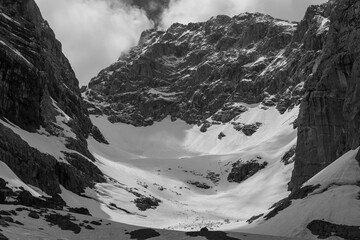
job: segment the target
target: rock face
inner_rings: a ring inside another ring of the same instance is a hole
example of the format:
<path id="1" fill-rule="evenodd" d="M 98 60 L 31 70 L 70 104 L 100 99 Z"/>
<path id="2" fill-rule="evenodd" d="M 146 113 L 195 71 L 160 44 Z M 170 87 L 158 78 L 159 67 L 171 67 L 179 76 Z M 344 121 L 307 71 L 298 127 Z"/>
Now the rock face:
<path id="1" fill-rule="evenodd" d="M 49 124 L 50 118 L 47 114 L 50 110 L 46 109 L 50 97 L 57 102 L 64 112 L 74 120 L 71 126 L 86 137 L 92 124 L 86 115 L 86 111 L 80 97 L 77 79 L 68 61 L 62 53 L 60 42 L 56 40 L 55 35 L 46 22 L 42 19 L 41 14 L 34 1 L 30 0 L 22 1 L 8 1 L 6 0 L 1 2 L 1 10 L 4 15 L 1 15 L 0 29 L 1 37 L 0 47 L 1 63 L 0 114 L 15 124 L 27 130 L 33 131 L 39 128 L 40 125 Z"/>
<path id="2" fill-rule="evenodd" d="M 347 0 L 345 1 L 330 1 L 324 12 L 325 16 L 330 15 L 330 26 L 328 36 L 323 43 L 322 54 L 320 60 L 314 67 L 313 73 L 305 85 L 306 91 L 301 106 L 298 121 L 298 141 L 296 149 L 295 162 L 295 167 L 289 188 L 292 189 L 296 188 L 350 149 L 354 149 L 360 145 L 360 117 L 359 113 L 360 99 L 360 86 L 359 82 L 360 76 L 360 47 L 358 43 L 360 36 L 360 2 L 355 0 Z M 311 14 L 318 10 L 314 7 L 309 9 L 307 14 Z"/>
<path id="3" fill-rule="evenodd" d="M 0 118 L 6 122 L 14 124 L 27 131 L 36 133 L 41 128 L 44 135 L 64 138 L 64 148 L 69 150 L 69 153 L 64 153 L 64 162 L 60 162 L 55 157 L 40 152 L 36 149 L 31 147 L 21 138 L 7 127 L 0 123 L 0 160 L 6 163 L 24 182 L 40 188 L 49 194 L 54 195 L 60 192 L 59 184 L 76 193 L 81 193 L 84 188 L 93 186 L 95 182 L 104 181 L 102 174 L 89 160 L 94 161 L 93 157 L 87 148 L 86 138 L 94 132 L 100 140 L 102 135 L 97 129 L 93 127 L 81 97 L 77 79 L 66 57 L 62 54 L 61 45 L 47 23 L 42 17 L 36 3 L 32 0 L 3 0 L 0 4 Z"/>
<path id="4" fill-rule="evenodd" d="M 256 159 L 245 162 L 243 162 L 240 160 L 236 162 L 232 165 L 232 168 L 230 173 L 228 176 L 227 180 L 230 182 L 235 182 L 240 183 L 250 177 L 257 173 L 260 170 L 266 167 L 268 163 L 267 162 L 259 163 L 257 158 Z"/>
<path id="5" fill-rule="evenodd" d="M 93 114 L 105 114 L 111 122 L 121 122 L 139 126 L 146 126 L 170 116 L 172 120 L 179 118 L 191 124 L 202 125 L 200 131 L 205 132 L 211 125 L 230 122 L 247 109 L 240 104 L 262 103 L 264 109 L 275 106 L 281 114 L 302 102 L 299 117 L 296 123 L 299 137 L 295 153 L 295 168 L 289 188 L 295 189 L 348 150 L 359 146 L 359 96 L 360 88 L 358 83 L 359 47 L 356 43 L 358 38 L 358 1 L 332 1 L 318 6 L 310 6 L 301 22 L 295 23 L 275 19 L 267 15 L 245 13 L 234 17 L 218 16 L 202 23 L 174 24 L 166 31 L 154 29 L 143 32 L 138 45 L 92 79 L 84 93 L 89 111 Z M 247 126 L 234 124 L 234 128 L 250 137 L 260 126 L 260 122 Z"/>
<path id="6" fill-rule="evenodd" d="M 92 79 L 85 93 L 89 109 L 94 114 L 105 114 L 111 122 L 122 122 L 138 126 L 146 126 L 170 116 L 172 120 L 179 118 L 189 123 L 202 125 L 201 131 L 205 132 L 213 124 L 229 122 L 246 110 L 237 107 L 242 103 L 252 104 L 261 102 L 264 108 L 275 106 L 281 114 L 301 102 L 300 114 L 296 122 L 298 129 L 298 140 L 294 160 L 294 172 L 288 188 L 294 190 L 347 151 L 359 147 L 360 105 L 360 86 L 359 82 L 360 48 L 357 43 L 359 38 L 359 2 L 354 0 L 339 1 L 332 0 L 322 5 L 309 7 L 302 21 L 297 24 L 276 19 L 266 15 L 245 13 L 231 18 L 226 16 L 217 16 L 204 23 L 175 24 L 165 31 L 153 29 L 143 32 L 138 45 Z M 250 137 L 260 126 L 256 123 L 252 125 L 237 125 L 233 127 Z"/>
<path id="7" fill-rule="evenodd" d="M 322 40 L 327 35 L 326 20 L 321 13 L 314 10 L 315 19 L 302 23 L 300 28 L 294 23 L 272 18 L 268 15 L 245 13 L 231 18 L 227 16 L 216 16 L 206 22 L 184 25 L 175 23 L 166 31 L 154 29 L 143 32 L 138 45 L 127 54 L 122 56 L 113 64 L 99 73 L 97 77 L 93 78 L 85 92 L 89 110 L 93 114 L 106 114 L 111 122 L 121 122 L 139 126 L 150 125 L 170 115 L 173 121 L 178 118 L 192 124 L 208 124 L 204 120 L 210 117 L 216 122 L 228 122 L 246 110 L 245 106 L 239 107 L 239 103 L 245 102 L 249 104 L 263 102 L 264 106 L 276 106 L 281 113 L 299 104 L 303 91 L 303 83 L 311 73 L 317 57 L 321 54 L 317 50 L 321 48 Z M 315 29 L 319 30 L 316 38 L 308 32 Z M 304 48 L 303 44 L 305 40 L 309 42 Z M 207 131 L 205 126 L 201 131 Z"/>

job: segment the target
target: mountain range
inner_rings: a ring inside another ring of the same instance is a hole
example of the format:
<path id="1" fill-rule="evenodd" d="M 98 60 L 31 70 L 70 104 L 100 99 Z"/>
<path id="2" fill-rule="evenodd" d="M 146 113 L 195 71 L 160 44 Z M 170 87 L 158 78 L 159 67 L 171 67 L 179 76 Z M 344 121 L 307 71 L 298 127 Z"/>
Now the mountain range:
<path id="1" fill-rule="evenodd" d="M 81 88 L 69 62 L 62 52 L 62 47 L 34 0 L 1 0 L 0 8 L 0 239 L 260 239 L 360 239 L 360 156 L 359 152 L 360 98 L 359 70 L 360 2 L 355 0 L 330 0 L 322 5 L 310 6 L 300 22 L 283 21 L 261 13 L 242 13 L 233 17 L 218 15 L 205 22 L 184 24 L 175 23 L 168 29 L 152 28 L 142 33 L 136 46 L 94 77 L 86 87 Z M 157 5 L 134 0 L 128 3 L 147 9 L 149 17 L 156 23 L 169 0 Z"/>

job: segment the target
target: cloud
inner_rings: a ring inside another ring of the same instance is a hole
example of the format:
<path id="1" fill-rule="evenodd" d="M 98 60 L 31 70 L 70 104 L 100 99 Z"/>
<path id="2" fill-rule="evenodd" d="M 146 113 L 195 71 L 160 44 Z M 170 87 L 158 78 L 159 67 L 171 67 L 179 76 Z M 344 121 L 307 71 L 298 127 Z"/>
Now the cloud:
<path id="1" fill-rule="evenodd" d="M 169 27 L 172 23 L 177 22 L 184 23 L 204 21 L 216 15 L 223 14 L 231 16 L 239 14 L 243 12 L 259 12 L 269 14 L 275 17 L 290 20 L 295 20 L 299 21 L 304 15 L 307 7 L 312 4 L 319 4 L 327 1 L 325 0 L 195 0 L 171 0 L 170 7 L 164 12 L 162 24 L 165 28 Z"/>
<path id="2" fill-rule="evenodd" d="M 121 54 L 128 51 L 132 46 L 136 45 L 143 30 L 153 27 L 153 22 L 148 17 L 157 22 L 162 13 L 162 24 L 165 28 L 176 22 L 184 23 L 205 21 L 218 14 L 236 15 L 246 11 L 267 13 L 275 17 L 292 20 L 300 20 L 303 16 L 308 5 L 321 3 L 327 0 L 59 0 L 55 1 L 43 0 L 36 0 L 46 20 L 48 20 L 57 37 L 62 43 L 64 53 L 69 59 L 81 85 L 86 85 L 92 77 L 96 76 L 99 71 L 116 61 Z"/>
<path id="3" fill-rule="evenodd" d="M 125 2 L 130 5 L 135 6 L 145 11 L 148 18 L 152 20 L 157 26 L 161 21 L 161 19 L 163 11 L 169 7 L 170 0 L 121 0 L 117 0 Z"/>
<path id="4" fill-rule="evenodd" d="M 136 44 L 142 31 L 152 27 L 153 23 L 147 18 L 145 12 L 137 8 L 126 5 L 114 0 L 59 0 L 55 1 L 43 0 L 36 0 L 41 10 L 44 17 L 55 32 L 56 36 L 62 43 L 63 47 L 63 51 L 69 59 L 81 85 L 87 84 L 92 77 L 96 76 L 99 71 L 117 60 L 121 53 L 127 51 Z"/>

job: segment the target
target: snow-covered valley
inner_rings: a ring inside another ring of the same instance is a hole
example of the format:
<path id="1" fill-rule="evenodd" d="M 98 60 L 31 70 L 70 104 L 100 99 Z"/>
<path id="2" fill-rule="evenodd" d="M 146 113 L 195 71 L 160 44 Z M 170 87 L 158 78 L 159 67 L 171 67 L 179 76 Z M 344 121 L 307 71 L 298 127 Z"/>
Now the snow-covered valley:
<path id="1" fill-rule="evenodd" d="M 88 85 L 81 87 L 69 62 L 62 52 L 62 47 L 34 0 L 5 0 L 0 5 L 0 240 L 138 239 L 174 239 L 245 240 L 302 239 L 360 240 L 360 175 L 359 52 L 359 47 L 354 43 L 359 37 L 358 13 L 360 2 L 333 0 L 318 6 L 310 6 L 300 22 L 289 22 L 259 13 L 244 13 L 231 17 L 220 15 L 201 23 L 174 24 L 168 29 L 149 29 L 142 33 L 138 45 L 91 79 Z"/>
<path id="2" fill-rule="evenodd" d="M 70 208 L 87 208 L 93 217 L 132 225 L 173 230 L 197 231 L 204 226 L 212 230 L 248 231 L 249 224 L 247 220 L 256 215 L 267 212 L 272 204 L 288 196 L 287 187 L 294 164 L 286 165 L 281 161 L 282 157 L 296 142 L 296 130 L 292 127 L 298 113 L 298 107 L 282 115 L 274 108 L 266 108 L 260 104 L 246 105 L 249 110 L 235 119 L 231 123 L 214 125 L 202 134 L 199 126 L 187 124 L 180 120 L 173 122 L 168 119 L 148 127 L 136 127 L 121 123 L 111 124 L 105 116 L 91 116 L 91 120 L 101 131 L 109 144 L 98 143 L 92 136 L 88 140 L 89 149 L 96 159 L 96 164 L 109 181 L 96 184 L 94 189 L 87 188 L 82 197 L 63 188 L 60 195 Z M 40 142 L 47 142 L 46 148 L 38 147 L 39 151 L 50 152 L 54 155 L 62 150 L 57 140 L 53 137 L 24 131 L 9 123 L 1 122 L 9 127 L 33 147 L 45 145 Z M 241 183 L 227 181 L 233 165 L 239 160 L 245 162 L 254 160 L 268 165 Z M 30 190 L 35 197 L 42 195 L 39 190 L 23 183 L 5 166 L 0 174 L 9 182 L 8 186 L 18 187 L 22 186 Z M 261 122 L 261 126 L 252 136 L 247 136 L 233 127 L 238 123 L 249 124 Z M 140 198 L 156 199 L 159 203 L 144 209 L 139 209 L 134 201 Z M 220 131 L 225 135 L 219 140 Z"/>
<path id="3" fill-rule="evenodd" d="M 297 108 L 281 116 L 276 109 L 263 110 L 259 104 L 250 107 L 248 112 L 242 114 L 236 121 L 246 124 L 256 122 L 263 122 L 262 127 L 251 136 L 247 136 L 235 130 L 232 123 L 217 125 L 209 128 L 207 132 L 201 133 L 198 126 L 188 125 L 181 121 L 172 122 L 168 119 L 149 127 L 142 127 L 138 128 L 120 123 L 110 124 L 104 116 L 92 116 L 92 120 L 100 129 L 110 144 L 106 145 L 97 142 L 90 138 L 89 142 L 90 150 L 98 160 L 97 165 L 105 174 L 113 179 L 115 184 L 96 184 L 96 190 L 100 201 L 104 203 L 102 210 L 108 214 L 110 219 L 138 225 L 183 230 L 195 230 L 207 226 L 212 229 L 220 229 L 230 223 L 236 222 L 240 225 L 248 225 L 245 221 L 253 216 L 265 212 L 274 203 L 287 196 L 287 184 L 291 176 L 292 164 L 286 166 L 281 161 L 282 156 L 296 143 L 296 131 L 292 126 L 297 114 Z M 227 178 L 232 168 L 232 164 L 239 160 L 249 161 L 255 159 L 269 164 L 250 178 L 241 183 L 230 183 Z M 138 210 L 132 201 L 136 198 L 129 190 L 130 189 L 148 197 L 152 196 L 162 201 L 158 207 L 143 212 Z M 113 211 L 105 206 L 113 203 L 135 214 L 128 214 L 121 210 Z M 226 135 L 221 140 L 217 137 L 221 131 Z M 200 183 L 204 185 L 197 185 L 193 183 Z"/>
<path id="4" fill-rule="evenodd" d="M 80 196 L 61 187 L 61 196 L 69 208 L 87 208 L 94 219 L 101 219 L 107 223 L 107 234 L 118 234 L 120 229 L 133 229 L 129 225 L 149 228 L 186 231 L 197 231 L 204 227 L 214 231 L 232 232 L 238 237 L 235 232 L 290 237 L 302 239 L 316 239 L 306 227 L 311 220 L 322 219 L 341 224 L 356 225 L 359 220 L 357 194 L 360 189 L 356 185 L 360 178 L 360 167 L 355 160 L 356 150 L 349 152 L 304 184 L 309 186 L 322 185 L 317 190 L 302 199 L 293 200 L 291 206 L 280 212 L 272 219 L 262 218 L 272 210 L 274 204 L 288 196 L 287 185 L 290 180 L 293 167 L 290 157 L 286 165 L 283 157 L 296 143 L 296 130 L 293 126 L 298 113 L 297 107 L 281 115 L 275 108 L 266 108 L 260 104 L 245 106 L 249 109 L 230 123 L 211 126 L 204 134 L 197 125 L 189 125 L 179 120 L 172 123 L 168 118 L 149 127 L 136 127 L 121 123 L 112 124 L 103 116 L 90 116 L 93 123 L 98 126 L 109 144 L 98 143 L 92 136 L 88 140 L 89 149 L 96 159 L 96 164 L 108 180 L 104 183 L 97 183 L 94 189 L 89 188 Z M 268 164 L 240 183 L 229 181 L 228 177 L 234 165 L 239 160 L 245 162 L 253 160 Z M 0 175 L 14 190 L 22 186 L 27 189 L 36 197 L 46 194 L 34 187 L 24 183 L 3 163 Z M 261 121 L 261 127 L 249 137 L 233 128 L 237 123 L 248 124 Z M 30 144 L 47 137 L 34 133 L 30 139 L 25 132 L 17 130 L 17 134 Z M 39 228 L 36 222 L 27 229 L 27 234 L 39 237 L 30 239 L 45 239 L 31 228 Z M 56 231 L 52 228 L 46 229 L 43 222 L 38 222 L 42 228 L 45 235 L 52 236 Z M 14 234 L 15 228 L 4 228 L 5 233 L 12 233 L 13 239 L 21 239 L 22 234 Z M 59 143 L 48 136 L 48 145 L 54 144 L 54 152 Z M 178 235 L 182 232 L 164 232 L 160 230 L 162 236 Z M 84 230 L 76 239 L 91 239 Z M 80 222 L 90 217 L 71 214 Z M 137 204 L 139 199 L 153 199 L 150 203 L 145 201 L 145 205 Z M 18 127 L 2 122 L 16 131 Z M 20 221 L 30 221 L 25 216 Z M 219 140 L 220 131 L 225 135 Z M 327 199 L 331 199 L 328 204 L 324 204 Z M 258 236 L 253 239 L 262 239 Z"/>

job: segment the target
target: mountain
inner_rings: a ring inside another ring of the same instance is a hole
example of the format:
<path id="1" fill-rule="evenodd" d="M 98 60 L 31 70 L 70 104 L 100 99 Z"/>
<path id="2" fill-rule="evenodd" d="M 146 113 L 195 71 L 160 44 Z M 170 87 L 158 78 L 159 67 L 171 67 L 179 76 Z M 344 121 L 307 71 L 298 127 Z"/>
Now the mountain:
<path id="1" fill-rule="evenodd" d="M 299 105 L 303 97 L 310 91 L 309 86 L 313 82 L 325 50 L 333 46 L 325 46 L 330 22 L 331 3 L 320 6 L 311 6 L 300 23 L 294 23 L 277 19 L 258 13 L 245 13 L 231 18 L 227 16 L 217 16 L 204 23 L 191 23 L 187 25 L 175 24 L 165 31 L 154 29 L 144 32 L 140 38 L 139 45 L 131 50 L 129 54 L 121 56 L 118 61 L 102 71 L 90 81 L 86 96 L 91 114 L 105 113 L 110 122 L 121 122 L 139 126 L 148 126 L 170 115 L 172 120 L 180 119 L 190 124 L 202 125 L 202 132 L 212 125 L 230 122 L 247 109 L 242 106 L 235 106 L 239 103 L 253 104 L 261 102 L 264 108 L 275 106 L 281 114 Z M 304 138 L 297 148 L 297 162 L 290 188 L 296 188 L 350 148 L 346 148 L 327 159 L 326 164 L 320 159 L 313 159 L 319 166 L 305 161 L 315 154 L 301 144 L 310 141 Z M 303 137 L 304 128 L 303 111 L 296 126 L 299 126 L 299 136 Z M 325 153 L 331 155 L 338 140 L 331 144 L 323 143 L 331 150 Z M 257 129 L 256 122 L 246 128 Z M 315 137 L 311 147 L 320 142 Z M 302 109 L 306 108 L 307 99 L 302 104 Z M 314 148 L 320 155 L 322 150 Z M 329 135 L 329 139 L 335 138 Z"/>
<path id="2" fill-rule="evenodd" d="M 218 122 L 228 122 L 239 113 L 242 109 L 231 109 L 225 110 L 229 116 L 223 118 L 214 114 L 225 105 L 230 105 L 235 102 L 257 103 L 263 100 L 269 105 L 275 105 L 274 101 L 278 103 L 283 112 L 300 98 L 301 88 L 300 84 L 294 91 L 290 90 L 287 94 L 287 98 L 281 99 L 289 87 L 295 88 L 300 82 L 298 76 L 294 76 L 294 81 L 286 81 L 284 72 L 283 78 L 272 75 L 286 64 L 289 72 L 296 72 L 296 66 L 290 62 L 302 58 L 314 58 L 306 53 L 286 51 L 286 46 L 290 43 L 297 24 L 275 19 L 267 15 L 246 13 L 232 18 L 225 16 L 219 16 L 203 23 L 192 23 L 188 25 L 174 24 L 166 31 L 154 29 L 145 31 L 140 38 L 139 45 L 131 50 L 129 54 L 120 57 L 118 61 L 100 72 L 89 84 L 89 90 L 86 94 L 93 107 L 94 111 L 104 112 L 108 115 L 111 122 L 122 122 L 140 126 L 150 125 L 155 121 L 159 121 L 170 115 L 173 120 L 179 118 L 190 124 L 210 124 L 204 121 L 211 116 Z M 99 107 L 95 104 L 100 101 Z"/>
<path id="3" fill-rule="evenodd" d="M 0 52 L 1 56 L 0 107 L 0 160 L 5 163 L 26 183 L 41 189 L 51 196 L 55 196 L 61 192 L 60 185 L 80 194 L 85 188 L 94 186 L 95 182 L 104 182 L 104 176 L 93 163 L 95 159 L 88 150 L 86 139 L 90 134 L 98 133 L 97 128 L 93 126 L 81 97 L 77 79 L 68 61 L 61 51 L 61 45 L 47 23 L 42 17 L 37 6 L 33 0 L 21 1 L 11 1 L 1 1 L 0 28 Z"/>
<path id="4" fill-rule="evenodd" d="M 2 0 L 0 6 L 0 239 L 290 239 L 359 239 L 360 205 L 360 165 L 358 131 L 358 52 L 359 0 L 333 0 L 318 6 L 310 6 L 301 22 L 290 22 L 259 13 L 244 13 L 233 17 L 217 16 L 203 23 L 174 24 L 167 30 L 151 29 L 142 33 L 139 44 L 93 78 L 87 87 L 80 90 L 74 73 L 51 29 L 33 0 Z M 141 8 L 146 2 L 130 1 Z"/>

